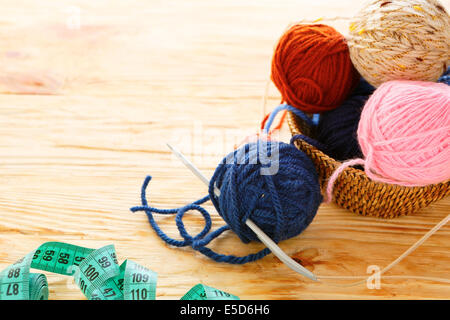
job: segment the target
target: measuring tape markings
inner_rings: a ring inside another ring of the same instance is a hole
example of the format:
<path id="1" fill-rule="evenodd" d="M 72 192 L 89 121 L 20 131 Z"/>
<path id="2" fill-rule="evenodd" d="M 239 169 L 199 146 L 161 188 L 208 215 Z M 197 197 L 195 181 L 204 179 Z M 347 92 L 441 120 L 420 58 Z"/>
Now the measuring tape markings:
<path id="1" fill-rule="evenodd" d="M 96 250 L 59 242 L 47 242 L 10 266 L 0 273 L 0 300 L 47 300 L 49 293 L 47 279 L 44 274 L 30 273 L 31 268 L 74 277 L 75 281 L 85 296 L 91 300 L 155 300 L 156 294 L 157 274 L 149 269 L 142 266 L 130 260 L 126 260 L 119 266 L 114 246 L 109 245 Z M 186 300 L 238 300 L 239 298 L 228 293 L 199 283 L 186 293 L 181 299 Z"/>
<path id="2" fill-rule="evenodd" d="M 126 300 L 155 300 L 156 294 L 157 274 L 150 270 L 129 260 L 126 261 L 127 266 L 125 270 L 124 283 L 124 288 L 128 288 L 124 292 L 124 296 Z"/>
<path id="3" fill-rule="evenodd" d="M 228 293 L 208 286 L 201 284 L 197 284 L 186 293 L 180 300 L 239 300 L 239 297 L 232 295 Z"/>
<path id="4" fill-rule="evenodd" d="M 123 292 L 124 288 L 125 262 L 120 266 L 120 274 L 116 277 L 111 278 L 106 281 L 100 288 L 94 290 L 91 295 L 89 299 L 94 300 L 123 300 L 124 298 Z"/>
<path id="5" fill-rule="evenodd" d="M 95 251 L 94 249 L 86 248 L 59 242 L 47 242 L 42 245 L 36 250 L 34 252 L 31 267 L 32 268 L 59 274 L 71 276 L 76 273 L 76 269 L 80 264 L 91 252 Z"/>
<path id="6" fill-rule="evenodd" d="M 29 271 L 29 267 L 33 255 L 29 254 L 4 270 L 0 274 L 0 299 L 3 300 L 27 300 L 31 298 L 30 294 Z"/>
<path id="7" fill-rule="evenodd" d="M 118 300 L 122 299 L 129 300 L 155 300 L 156 294 L 157 274 L 154 272 L 142 266 L 137 264 L 130 260 L 126 260 L 120 267 L 120 272 L 119 276 L 109 279 L 102 287 L 94 290 L 90 298 L 94 300 L 113 299 Z"/>
<path id="8" fill-rule="evenodd" d="M 89 299 L 94 291 L 100 289 L 109 279 L 114 278 L 120 275 L 120 269 L 116 258 L 115 257 L 115 250 L 113 245 L 108 245 L 92 252 L 79 264 L 79 272 L 75 272 L 75 281 L 78 285 L 85 296 Z"/>

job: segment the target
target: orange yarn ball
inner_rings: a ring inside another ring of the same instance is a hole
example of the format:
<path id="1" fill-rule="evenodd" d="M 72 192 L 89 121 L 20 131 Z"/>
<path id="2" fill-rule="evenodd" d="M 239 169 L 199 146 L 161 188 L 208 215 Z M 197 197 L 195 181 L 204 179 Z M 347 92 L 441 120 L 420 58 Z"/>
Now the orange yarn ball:
<path id="1" fill-rule="evenodd" d="M 350 58 L 349 51 L 345 38 L 332 27 L 320 24 L 307 25 L 303 24 L 297 24 L 288 29 L 280 39 L 273 55 L 271 79 L 279 90 L 282 96 L 282 101 L 307 113 L 321 113 L 338 107 L 348 96 L 358 83 L 360 76 L 354 67 Z"/>

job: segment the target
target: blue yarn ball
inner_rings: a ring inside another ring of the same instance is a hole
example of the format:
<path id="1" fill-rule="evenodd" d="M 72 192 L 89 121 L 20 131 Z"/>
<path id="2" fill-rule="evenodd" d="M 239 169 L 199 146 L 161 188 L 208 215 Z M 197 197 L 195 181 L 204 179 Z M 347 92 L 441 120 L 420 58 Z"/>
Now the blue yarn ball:
<path id="1" fill-rule="evenodd" d="M 447 71 L 439 78 L 438 82 L 448 84 L 446 85 L 450 85 L 450 67 L 448 67 Z"/>
<path id="2" fill-rule="evenodd" d="M 325 153 L 336 160 L 343 161 L 350 159 L 363 157 L 357 138 L 356 134 L 362 110 L 366 102 L 375 89 L 362 78 L 359 84 L 352 94 L 342 105 L 335 109 L 321 114 L 316 133 L 316 139 L 326 147 Z"/>
<path id="3" fill-rule="evenodd" d="M 230 227 L 245 244 L 251 241 L 259 241 L 254 232 L 245 224 L 246 220 L 250 219 L 274 241 L 278 242 L 298 235 L 309 225 L 315 216 L 322 201 L 322 197 L 317 172 L 313 163 L 308 156 L 291 144 L 276 142 L 258 141 L 260 142 L 248 144 L 225 157 L 216 170 L 210 182 L 209 191 L 210 197 L 218 212 Z M 216 186 L 220 191 L 219 198 L 213 193 Z"/>

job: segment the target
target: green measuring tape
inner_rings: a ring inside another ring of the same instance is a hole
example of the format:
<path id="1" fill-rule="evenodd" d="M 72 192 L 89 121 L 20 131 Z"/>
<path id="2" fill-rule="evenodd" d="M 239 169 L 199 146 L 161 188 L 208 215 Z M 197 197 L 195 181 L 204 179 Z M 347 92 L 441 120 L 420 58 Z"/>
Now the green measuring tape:
<path id="1" fill-rule="evenodd" d="M 85 296 L 91 300 L 155 300 L 157 277 L 156 273 L 130 260 L 126 260 L 119 266 L 114 246 L 109 245 L 96 250 L 59 242 L 47 242 L 15 263 L 4 270 L 0 274 L 0 300 L 47 300 L 49 295 L 47 279 L 44 274 L 30 273 L 31 268 L 74 277 L 75 281 Z M 187 294 L 183 296 L 182 300 L 235 300 L 240 298 L 218 290 L 198 283 Z"/>
<path id="2" fill-rule="evenodd" d="M 201 284 L 197 284 L 184 295 L 180 300 L 239 300 L 238 297 L 217 289 Z"/>

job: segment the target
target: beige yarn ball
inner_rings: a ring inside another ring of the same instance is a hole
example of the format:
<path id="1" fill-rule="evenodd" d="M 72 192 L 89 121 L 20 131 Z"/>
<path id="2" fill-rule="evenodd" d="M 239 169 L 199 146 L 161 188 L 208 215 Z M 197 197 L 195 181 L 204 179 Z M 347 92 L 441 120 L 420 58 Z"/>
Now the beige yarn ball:
<path id="1" fill-rule="evenodd" d="M 450 17 L 443 5 L 436 0 L 373 0 L 368 2 L 358 14 L 351 21 L 348 42 L 352 61 L 356 68 L 367 81 L 376 87 L 387 81 L 398 80 L 437 81 L 450 64 Z"/>

